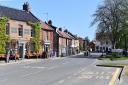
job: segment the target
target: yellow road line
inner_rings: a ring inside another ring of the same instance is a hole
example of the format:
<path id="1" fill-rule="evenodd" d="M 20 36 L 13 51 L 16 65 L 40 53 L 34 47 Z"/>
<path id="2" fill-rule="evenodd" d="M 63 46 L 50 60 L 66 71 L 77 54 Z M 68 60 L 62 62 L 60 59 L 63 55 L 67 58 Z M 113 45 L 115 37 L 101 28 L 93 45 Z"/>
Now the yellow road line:
<path id="1" fill-rule="evenodd" d="M 116 80 L 120 73 L 121 69 L 122 68 L 117 68 L 115 72 L 112 77 L 112 78 L 109 83 L 108 85 L 114 85 Z"/>

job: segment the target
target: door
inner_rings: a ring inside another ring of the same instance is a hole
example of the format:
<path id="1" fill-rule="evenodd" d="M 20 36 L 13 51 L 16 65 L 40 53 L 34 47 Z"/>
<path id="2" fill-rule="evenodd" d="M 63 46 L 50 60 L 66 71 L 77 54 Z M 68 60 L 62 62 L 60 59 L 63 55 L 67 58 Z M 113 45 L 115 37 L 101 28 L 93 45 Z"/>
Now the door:
<path id="1" fill-rule="evenodd" d="M 20 43 L 19 48 L 19 58 L 23 58 L 23 45 L 24 44 Z"/>

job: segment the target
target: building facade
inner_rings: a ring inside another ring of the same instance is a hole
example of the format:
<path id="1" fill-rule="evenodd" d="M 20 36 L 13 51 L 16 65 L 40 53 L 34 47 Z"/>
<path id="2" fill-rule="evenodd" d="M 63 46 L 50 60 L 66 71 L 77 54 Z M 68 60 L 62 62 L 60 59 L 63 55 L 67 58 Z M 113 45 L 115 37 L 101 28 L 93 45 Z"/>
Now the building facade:
<path id="1" fill-rule="evenodd" d="M 31 42 L 32 34 L 33 36 L 32 32 L 34 28 L 32 28 L 29 24 L 28 26 L 28 22 L 38 22 L 39 20 L 30 12 L 30 8 L 28 3 L 24 3 L 23 8 L 23 10 L 19 10 L 12 8 L 1 6 L 0 7 L 0 17 L 4 16 L 8 18 L 7 27 L 6 25 L 6 30 L 10 38 L 10 43 L 9 41 L 6 45 L 6 51 L 9 51 L 10 50 L 18 56 L 23 59 L 28 52 L 29 50 L 29 52 L 33 52 L 34 50 L 34 48 Z"/>
<path id="2" fill-rule="evenodd" d="M 112 44 L 108 37 L 106 33 L 96 33 L 96 38 L 95 43 L 96 41 L 95 51 L 100 52 L 107 52 L 111 50 L 112 48 Z"/>
<path id="3" fill-rule="evenodd" d="M 47 57 L 51 57 L 55 56 L 53 48 L 53 37 L 54 39 L 53 32 L 54 32 L 53 28 L 52 28 L 44 22 L 41 21 L 41 29 L 42 27 L 41 31 L 41 35 L 42 47 L 41 46 L 42 50 L 41 49 L 42 54 L 45 52 L 47 53 Z M 45 55 L 42 55 L 42 57 L 45 58 Z"/>
<path id="4" fill-rule="evenodd" d="M 59 57 L 59 36 L 60 36 L 57 32 L 57 27 L 55 25 L 54 27 L 51 20 L 49 20 L 47 24 L 48 25 L 53 29 L 53 51 L 55 55 L 55 57 Z"/>

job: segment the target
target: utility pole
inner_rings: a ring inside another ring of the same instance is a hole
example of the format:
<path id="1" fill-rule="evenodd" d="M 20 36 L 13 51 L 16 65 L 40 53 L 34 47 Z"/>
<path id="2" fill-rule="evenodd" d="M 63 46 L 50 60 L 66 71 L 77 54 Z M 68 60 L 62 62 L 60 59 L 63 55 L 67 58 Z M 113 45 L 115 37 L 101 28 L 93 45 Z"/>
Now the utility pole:
<path id="1" fill-rule="evenodd" d="M 49 15 L 47 11 L 46 13 L 44 13 L 46 16 L 46 20 L 48 23 L 48 15 Z"/>
<path id="2" fill-rule="evenodd" d="M 125 56 L 127 56 L 127 34 L 125 34 Z"/>

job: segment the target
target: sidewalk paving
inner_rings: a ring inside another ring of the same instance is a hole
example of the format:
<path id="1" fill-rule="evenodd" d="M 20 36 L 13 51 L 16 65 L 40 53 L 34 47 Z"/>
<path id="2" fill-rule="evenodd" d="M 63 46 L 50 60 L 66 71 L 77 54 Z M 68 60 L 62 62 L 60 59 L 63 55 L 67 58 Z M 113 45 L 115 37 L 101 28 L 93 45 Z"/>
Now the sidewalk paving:
<path id="1" fill-rule="evenodd" d="M 7 63 L 3 60 L 0 60 L 0 66 L 4 65 L 15 64 L 25 63 L 30 62 L 41 62 L 43 60 L 47 60 L 51 59 L 52 60 L 63 59 L 69 56 L 64 56 L 66 57 L 54 57 L 43 59 L 42 58 L 36 59 L 25 59 L 15 60 L 17 61 L 13 60 L 10 60 L 9 63 Z M 74 55 L 69 55 L 71 56 L 75 56 L 84 54 L 83 53 L 82 51 L 81 53 Z"/>
<path id="2" fill-rule="evenodd" d="M 119 85 L 128 85 L 128 76 L 126 76 L 124 71 L 123 70 L 121 78 L 120 83 Z"/>
<path id="3" fill-rule="evenodd" d="M 17 64 L 30 62 L 39 62 L 43 59 L 22 59 L 24 60 L 20 60 L 14 61 L 16 60 L 10 60 L 9 63 L 7 63 L 4 61 L 0 61 L 0 66 L 10 65 L 13 64 Z"/>

